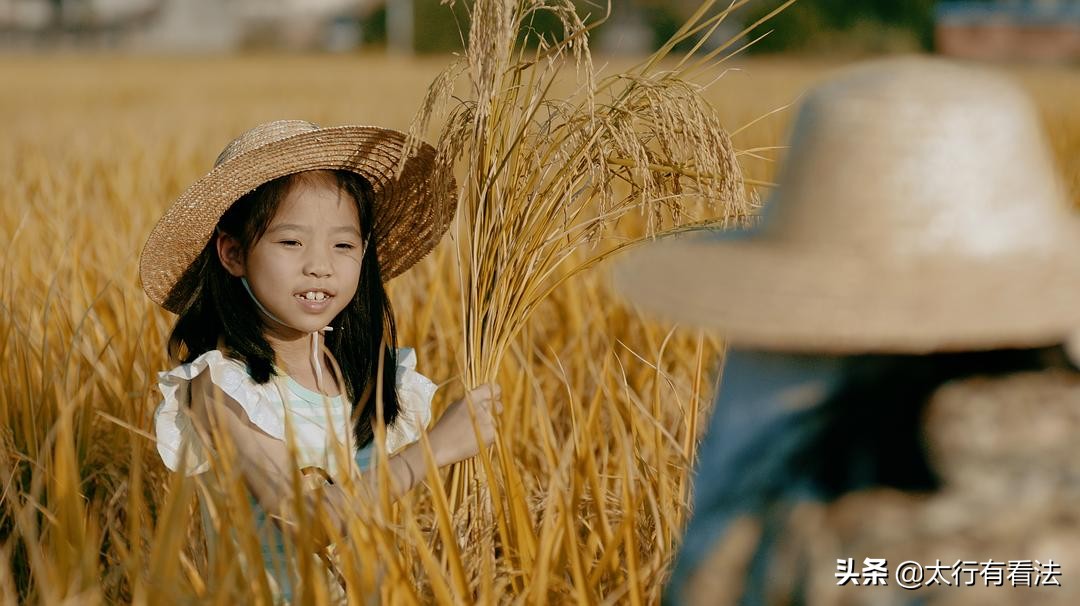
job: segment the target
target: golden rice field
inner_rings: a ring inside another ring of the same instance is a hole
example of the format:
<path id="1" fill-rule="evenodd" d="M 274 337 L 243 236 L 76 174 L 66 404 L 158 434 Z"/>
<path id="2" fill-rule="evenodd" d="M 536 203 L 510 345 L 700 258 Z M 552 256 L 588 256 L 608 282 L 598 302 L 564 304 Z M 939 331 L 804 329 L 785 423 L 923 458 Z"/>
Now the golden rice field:
<path id="1" fill-rule="evenodd" d="M 448 59 L 406 59 L 374 55 L 353 57 L 135 58 L 61 56 L 0 58 L 0 463 L 0 603 L 269 603 L 271 595 L 257 565 L 258 546 L 250 541 L 241 499 L 222 496 L 221 523 L 242 537 L 206 551 L 195 515 L 194 486 L 163 468 L 152 441 L 151 414 L 159 399 L 155 374 L 167 366 L 164 345 L 173 318 L 148 301 L 138 284 L 138 253 L 155 220 L 184 187 L 208 170 L 222 145 L 250 126 L 277 118 L 302 118 L 324 125 L 359 123 L 407 129 L 428 84 Z M 504 546 L 435 541 L 439 505 L 423 485 L 395 505 L 377 504 L 351 522 L 349 540 L 336 565 L 355 604 L 375 595 L 380 603 L 657 603 L 688 514 L 689 475 L 696 439 L 706 423 L 721 349 L 718 338 L 638 314 L 614 296 L 602 266 L 558 289 L 517 340 L 499 373 L 507 408 L 499 423 L 514 474 L 497 478 L 533 528 L 511 551 Z M 794 102 L 805 88 L 839 66 L 838 62 L 756 60 L 734 63 L 708 94 L 737 145 L 745 176 L 753 183 L 771 180 Z M 401 344 L 417 348 L 420 371 L 441 384 L 435 411 L 461 394 L 462 324 L 452 248 L 445 243 L 433 254 L 391 285 Z M 1035 95 L 1073 199 L 1080 202 L 1080 71 L 1051 68 L 1009 68 Z M 324 603 L 334 588 L 312 583 L 300 594 L 302 603 Z"/>

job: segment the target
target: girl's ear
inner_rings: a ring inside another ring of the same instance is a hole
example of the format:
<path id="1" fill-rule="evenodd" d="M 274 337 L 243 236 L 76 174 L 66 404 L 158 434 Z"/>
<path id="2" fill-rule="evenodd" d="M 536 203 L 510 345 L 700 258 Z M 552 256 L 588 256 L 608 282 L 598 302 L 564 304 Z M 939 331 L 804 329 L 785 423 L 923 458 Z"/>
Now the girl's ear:
<path id="1" fill-rule="evenodd" d="M 244 275 L 245 271 L 242 248 L 240 242 L 235 237 L 223 232 L 219 232 L 216 237 L 216 246 L 218 257 L 223 267 L 234 277 L 240 277 Z"/>

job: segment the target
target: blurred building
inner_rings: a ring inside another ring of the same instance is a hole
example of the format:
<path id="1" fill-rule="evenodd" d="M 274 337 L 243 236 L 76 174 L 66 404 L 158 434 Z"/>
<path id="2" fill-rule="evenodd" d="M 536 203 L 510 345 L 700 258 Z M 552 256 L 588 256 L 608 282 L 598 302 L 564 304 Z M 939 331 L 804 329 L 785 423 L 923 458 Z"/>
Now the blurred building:
<path id="1" fill-rule="evenodd" d="M 935 23 L 935 46 L 941 54 L 973 59 L 1006 60 L 1061 61 L 1080 60 L 1080 0 L 1000 0 L 996 1 L 938 2 Z"/>
<path id="2" fill-rule="evenodd" d="M 360 43 L 358 21 L 384 4 L 384 0 L 0 0 L 0 47 L 36 49 L 56 47 L 94 47 L 141 51 L 198 52 L 226 51 L 246 47 L 268 47 L 337 50 L 355 47 Z"/>

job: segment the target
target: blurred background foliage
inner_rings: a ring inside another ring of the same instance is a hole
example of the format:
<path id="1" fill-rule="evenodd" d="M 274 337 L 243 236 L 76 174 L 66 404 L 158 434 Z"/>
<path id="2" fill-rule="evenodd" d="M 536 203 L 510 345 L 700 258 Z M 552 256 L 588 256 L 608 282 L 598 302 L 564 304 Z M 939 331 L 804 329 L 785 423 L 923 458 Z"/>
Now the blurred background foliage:
<path id="1" fill-rule="evenodd" d="M 799 0 L 772 19 L 757 34 L 770 33 L 747 50 L 752 53 L 801 52 L 858 54 L 932 49 L 933 40 L 934 0 Z M 614 0 L 611 5 L 613 18 L 598 28 L 595 34 L 601 48 L 611 48 L 611 38 L 620 36 L 627 27 L 642 27 L 648 32 L 650 47 L 670 38 L 697 6 L 698 2 L 687 0 Z M 462 38 L 456 27 L 447 27 L 448 21 L 457 20 L 463 32 L 467 29 L 468 15 L 463 2 L 450 7 L 437 0 L 414 0 L 415 51 L 422 53 L 454 52 L 462 48 Z M 780 3 L 770 0 L 750 1 L 733 15 L 734 19 L 712 37 L 718 41 L 729 39 L 731 33 L 771 12 Z M 365 44 L 383 44 L 386 40 L 386 8 L 380 8 L 360 22 Z M 579 12 L 598 20 L 607 10 L 606 4 L 578 0 Z M 549 14 L 543 14 L 533 26 L 537 32 L 558 33 L 560 26 Z"/>
<path id="2" fill-rule="evenodd" d="M 872 53 L 931 49 L 933 42 L 933 23 L 935 0 L 799 0 L 768 22 L 767 28 L 773 31 L 751 49 L 758 52 L 806 51 L 828 52 L 867 52 Z M 752 2 L 746 7 L 746 22 L 751 23 L 769 12 L 773 8 L 768 3 Z"/>

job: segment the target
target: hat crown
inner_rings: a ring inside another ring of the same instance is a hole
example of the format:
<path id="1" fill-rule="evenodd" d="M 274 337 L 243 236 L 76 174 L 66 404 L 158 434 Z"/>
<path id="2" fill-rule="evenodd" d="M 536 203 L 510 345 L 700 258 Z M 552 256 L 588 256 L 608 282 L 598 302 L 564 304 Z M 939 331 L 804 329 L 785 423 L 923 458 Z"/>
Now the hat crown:
<path id="1" fill-rule="evenodd" d="M 1080 220 L 1069 207 L 1032 105 L 1021 89 L 981 69 L 928 59 L 870 61 L 812 89 L 794 123 L 790 151 L 758 229 L 666 239 L 638 253 L 615 274 L 618 287 L 640 304 L 665 311 L 674 320 L 722 329 L 727 343 L 745 348 L 819 353 L 910 353 L 1037 347 L 1061 343 L 1080 327 Z"/>
<path id="2" fill-rule="evenodd" d="M 278 120 L 258 125 L 245 132 L 227 144 L 214 163 L 215 168 L 228 161 L 262 146 L 297 135 L 318 130 L 318 126 L 310 122 L 302 120 Z"/>
<path id="3" fill-rule="evenodd" d="M 1045 237 L 1059 230 L 1069 210 L 1031 101 L 1017 86 L 991 73 L 930 59 L 905 58 L 876 63 L 816 88 L 805 100 L 791 133 L 790 152 L 781 173 L 778 188 L 767 205 L 763 235 L 807 247 L 841 249 L 887 259 L 948 255 L 983 257 L 1054 246 L 1055 238 Z"/>

